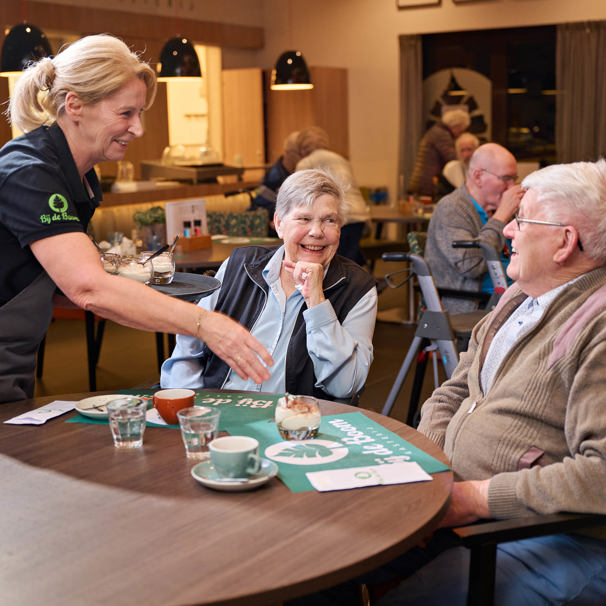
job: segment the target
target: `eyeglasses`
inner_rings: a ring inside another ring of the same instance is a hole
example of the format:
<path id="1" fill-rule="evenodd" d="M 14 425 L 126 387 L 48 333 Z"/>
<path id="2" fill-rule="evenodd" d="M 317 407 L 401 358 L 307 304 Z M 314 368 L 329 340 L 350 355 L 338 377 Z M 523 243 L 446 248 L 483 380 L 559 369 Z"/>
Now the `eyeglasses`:
<path id="1" fill-rule="evenodd" d="M 518 179 L 518 175 L 498 175 L 484 168 L 479 169 L 495 177 L 500 180 L 504 183 L 506 184 L 511 183 L 515 183 Z"/>
<path id="2" fill-rule="evenodd" d="M 518 232 L 520 229 L 520 224 L 523 223 L 535 224 L 540 225 L 565 227 L 569 224 L 562 223 L 528 219 L 523 218 L 519 218 L 517 212 L 514 216 L 517 226 Z M 580 239 L 581 238 L 577 238 L 577 243 L 580 250 L 583 251 L 583 248 Z"/>

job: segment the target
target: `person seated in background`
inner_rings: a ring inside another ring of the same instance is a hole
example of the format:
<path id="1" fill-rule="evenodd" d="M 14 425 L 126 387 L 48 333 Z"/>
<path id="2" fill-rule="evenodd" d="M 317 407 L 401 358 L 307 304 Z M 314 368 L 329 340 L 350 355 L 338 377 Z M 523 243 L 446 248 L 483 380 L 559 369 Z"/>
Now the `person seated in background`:
<path id="1" fill-rule="evenodd" d="M 453 189 L 455 189 L 463 185 L 466 180 L 470 161 L 473 154 L 480 144 L 479 139 L 472 133 L 465 132 L 456 139 L 455 144 L 455 151 L 457 158 L 447 163 L 442 171 L 442 175 L 448 182 Z"/>
<path id="2" fill-rule="evenodd" d="M 354 402 L 365 383 L 373 356 L 372 340 L 377 306 L 377 295 L 374 278 L 356 264 L 336 254 L 346 209 L 343 189 L 327 172 L 319 170 L 302 170 L 285 179 L 278 193 L 274 219 L 277 232 L 284 242 L 282 246 L 253 246 L 236 248 L 216 274 L 222 286 L 209 297 L 201 299 L 199 306 L 208 310 L 219 311 L 239 321 L 271 352 L 275 364 L 269 369 L 270 379 L 260 385 L 241 379 L 199 339 L 178 335 L 173 355 L 162 366 L 161 387 L 216 388 L 302 394 Z"/>
<path id="3" fill-rule="evenodd" d="M 294 131 L 285 138 L 283 146 L 283 153 L 273 165 L 268 168 L 259 186 L 253 203 L 255 208 L 260 207 L 267 209 L 270 223 L 270 236 L 276 236 L 273 222 L 273 218 L 275 210 L 277 194 L 280 187 L 286 178 L 295 171 L 296 166 L 300 158 L 297 142 L 299 131 Z"/>
<path id="4" fill-rule="evenodd" d="M 490 244 L 500 255 L 504 270 L 509 260 L 503 228 L 517 210 L 522 194 L 520 186 L 515 184 L 517 177 L 517 165 L 515 157 L 505 148 L 496 143 L 488 143 L 481 146 L 474 152 L 465 184 L 441 199 L 436 206 L 429 223 L 424 254 L 438 288 L 491 293 L 494 289 L 481 248 L 466 249 L 452 248 L 452 241 L 476 239 Z M 449 313 L 463 313 L 478 309 L 478 301 L 444 296 L 441 302 Z"/>
<path id="5" fill-rule="evenodd" d="M 467 130 L 471 122 L 468 112 L 462 109 L 455 109 L 444 112 L 440 121 L 436 122 L 424 135 L 419 144 L 408 189 L 410 193 L 420 196 L 429 196 L 434 197 L 436 190 L 435 180 L 441 174 L 446 163 L 456 159 L 455 139 Z"/>
<path id="6" fill-rule="evenodd" d="M 369 583 L 407 579 L 372 604 L 378 606 L 466 605 L 469 568 L 469 550 L 458 545 L 449 527 L 470 524 L 480 519 L 505 519 L 561 512 L 606 514 L 606 418 L 602 401 L 606 383 L 603 367 L 606 357 L 606 160 L 550 166 L 530 174 L 521 184 L 525 191 L 518 213 L 505 227 L 505 235 L 512 240 L 514 253 L 507 272 L 514 281 L 495 309 L 475 326 L 468 351 L 462 354 L 454 374 L 423 405 L 418 430 L 440 446 L 450 460 L 455 477 L 450 504 L 437 532 L 424 543 L 359 580 Z M 543 606 L 549 604 L 606 604 L 606 529 L 600 527 L 591 534 L 560 534 L 498 544 L 495 601 L 498 606 Z M 324 600 L 308 599 L 310 604 L 353 604 L 354 582 L 325 593 Z"/>
<path id="7" fill-rule="evenodd" d="M 364 265 L 365 259 L 360 247 L 360 241 L 366 224 L 370 219 L 370 210 L 355 181 L 350 163 L 338 153 L 329 150 L 329 136 L 325 130 L 314 125 L 301 131 L 297 140 L 301 159 L 297 165 L 296 170 L 319 168 L 329 171 L 339 182 L 344 189 L 348 205 L 344 223 L 342 227 L 339 245 L 337 253 L 354 261 L 360 265 Z"/>

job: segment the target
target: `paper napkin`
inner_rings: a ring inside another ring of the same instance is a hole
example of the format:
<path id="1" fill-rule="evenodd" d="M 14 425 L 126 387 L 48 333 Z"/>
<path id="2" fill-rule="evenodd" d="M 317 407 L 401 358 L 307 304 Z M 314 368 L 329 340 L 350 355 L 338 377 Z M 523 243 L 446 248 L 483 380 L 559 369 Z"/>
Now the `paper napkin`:
<path id="1" fill-rule="evenodd" d="M 61 415 L 74 409 L 77 402 L 63 401 L 55 401 L 36 409 L 27 412 L 6 421 L 3 423 L 10 424 L 25 424 L 40 425 L 46 423 L 48 420 Z"/>
<path id="2" fill-rule="evenodd" d="M 373 466 L 366 466 L 343 469 L 307 472 L 307 478 L 317 491 L 325 491 L 342 490 L 368 486 L 407 483 L 432 480 L 432 477 L 428 474 L 415 462 L 404 462 L 400 463 L 384 464 Z"/>

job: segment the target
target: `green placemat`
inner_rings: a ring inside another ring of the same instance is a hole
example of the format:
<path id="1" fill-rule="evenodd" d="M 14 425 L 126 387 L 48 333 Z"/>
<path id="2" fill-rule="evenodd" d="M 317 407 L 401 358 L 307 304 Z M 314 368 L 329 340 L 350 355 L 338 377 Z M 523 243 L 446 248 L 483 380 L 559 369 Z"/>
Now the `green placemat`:
<path id="1" fill-rule="evenodd" d="M 270 421 L 259 421 L 247 424 L 242 430 L 260 441 L 260 453 L 279 464 L 278 476 L 292 492 L 315 490 L 306 476 L 307 472 L 411 461 L 418 463 L 429 474 L 448 470 L 449 467 L 375 422 L 359 411 L 337 415 L 323 416 L 317 439 L 300 442 L 291 442 L 282 440 L 274 423 Z"/>
<path id="2" fill-rule="evenodd" d="M 246 393 L 224 393 L 196 390 L 195 405 L 218 406 L 221 411 L 219 429 L 234 435 L 249 435 L 259 440 L 261 455 L 276 462 L 279 467 L 279 477 L 291 491 L 296 492 L 315 490 L 306 477 L 306 472 L 410 461 L 417 462 L 428 474 L 446 471 L 449 467 L 357 411 L 323 417 L 317 439 L 295 442 L 282 440 L 273 419 L 276 402 L 283 394 L 264 394 L 257 396 Z M 156 390 L 121 390 L 118 392 L 150 399 Z M 107 424 L 107 420 L 89 419 L 78 414 L 65 422 Z M 179 428 L 173 425 L 159 425 L 148 422 L 149 426 Z"/>
<path id="3" fill-rule="evenodd" d="M 242 432 L 238 429 L 252 422 L 269 419 L 273 419 L 276 402 L 284 394 L 264 394 L 257 396 L 250 393 L 223 393 L 201 390 L 196 390 L 195 405 L 220 407 L 221 412 L 219 424 L 219 429 L 232 434 Z M 78 414 L 65 421 L 69 423 L 81 423 L 108 424 L 107 419 L 94 419 Z M 141 390 L 127 389 L 116 392 L 135 396 L 150 400 L 156 390 L 151 389 Z M 147 421 L 147 426 L 178 428 L 178 425 L 161 425 Z"/>

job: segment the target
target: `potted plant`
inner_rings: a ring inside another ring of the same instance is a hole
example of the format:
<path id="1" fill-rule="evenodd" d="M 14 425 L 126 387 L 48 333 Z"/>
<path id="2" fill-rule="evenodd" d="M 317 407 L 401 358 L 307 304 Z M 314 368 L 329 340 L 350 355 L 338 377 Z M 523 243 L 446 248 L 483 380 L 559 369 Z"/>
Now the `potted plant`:
<path id="1" fill-rule="evenodd" d="M 148 250 L 155 250 L 166 244 L 166 221 L 164 208 L 160 206 L 155 206 L 143 211 L 134 212 L 133 219 L 137 226 L 138 232 L 144 248 Z"/>

